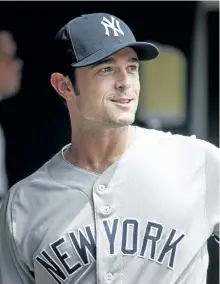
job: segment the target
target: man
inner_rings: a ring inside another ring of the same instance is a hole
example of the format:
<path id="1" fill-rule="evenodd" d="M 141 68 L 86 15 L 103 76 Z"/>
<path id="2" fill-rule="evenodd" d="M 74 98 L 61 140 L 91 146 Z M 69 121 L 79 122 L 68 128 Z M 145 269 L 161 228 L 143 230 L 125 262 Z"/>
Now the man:
<path id="1" fill-rule="evenodd" d="M 7 31 L 0 31 L 0 102 L 3 100 L 8 98 L 14 95 L 18 92 L 20 88 L 21 74 L 21 60 L 15 57 L 16 53 L 16 44 L 11 34 Z M 0 206 L 5 195 L 7 191 L 7 177 L 5 167 L 5 140 L 3 131 L 0 125 Z"/>
<path id="2" fill-rule="evenodd" d="M 4 284 L 12 283 L 21 284 L 77 283 L 90 284 L 100 283 L 151 284 L 174 283 L 200 284 L 205 282 L 208 263 L 207 240 L 212 234 L 218 235 L 218 229 L 219 149 L 207 142 L 191 137 L 186 137 L 132 126 L 137 108 L 140 88 L 139 75 L 139 61 L 152 59 L 158 56 L 158 49 L 150 43 L 137 42 L 128 26 L 118 18 L 109 14 L 97 13 L 82 16 L 72 20 L 58 32 L 56 37 L 57 57 L 59 66 L 51 76 L 51 83 L 55 90 L 66 102 L 69 111 L 72 129 L 72 141 L 37 171 L 12 187 L 2 207 L 0 223 L 1 227 L 0 236 L 1 261 L 0 268 L 0 282 Z"/>

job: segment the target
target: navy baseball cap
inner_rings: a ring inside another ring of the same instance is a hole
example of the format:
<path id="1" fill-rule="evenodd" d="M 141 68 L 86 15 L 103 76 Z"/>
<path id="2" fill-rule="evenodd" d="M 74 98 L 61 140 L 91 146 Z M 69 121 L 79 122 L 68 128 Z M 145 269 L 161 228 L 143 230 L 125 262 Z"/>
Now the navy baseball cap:
<path id="1" fill-rule="evenodd" d="M 130 47 L 134 49 L 138 56 L 139 60 L 150 60 L 155 58 L 159 55 L 159 51 L 156 46 L 148 42 L 137 42 L 130 28 L 121 20 L 115 16 L 104 13 L 96 13 L 79 16 L 70 21 L 60 29 L 55 38 L 56 60 L 61 60 L 63 64 L 74 67 L 84 67 L 96 63 L 109 56 L 126 47 Z"/>

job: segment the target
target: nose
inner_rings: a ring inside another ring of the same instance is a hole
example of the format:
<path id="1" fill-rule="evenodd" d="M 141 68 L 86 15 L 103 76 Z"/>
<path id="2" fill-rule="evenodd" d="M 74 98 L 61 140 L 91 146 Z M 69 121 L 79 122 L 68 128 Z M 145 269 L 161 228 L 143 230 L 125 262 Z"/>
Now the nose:
<path id="1" fill-rule="evenodd" d="M 126 71 L 122 70 L 118 71 L 117 77 L 115 83 L 115 88 L 118 90 L 123 91 L 129 89 L 131 86 L 129 75 Z"/>

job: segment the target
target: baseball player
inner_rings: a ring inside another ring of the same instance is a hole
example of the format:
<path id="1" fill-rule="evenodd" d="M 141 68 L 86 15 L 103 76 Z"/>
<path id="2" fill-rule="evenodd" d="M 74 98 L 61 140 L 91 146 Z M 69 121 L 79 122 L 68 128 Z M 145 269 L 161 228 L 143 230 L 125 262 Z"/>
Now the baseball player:
<path id="1" fill-rule="evenodd" d="M 158 56 L 158 49 L 152 44 L 145 42 L 137 42 L 130 28 L 120 19 L 112 15 L 99 13 L 80 16 L 67 23 L 58 33 L 55 40 L 58 67 L 51 77 L 51 83 L 55 90 L 65 101 L 69 111 L 72 129 L 72 141 L 34 173 L 12 187 L 1 209 L 0 220 L 0 250 L 1 254 L 0 284 L 96 284 L 205 284 L 208 262 L 207 240 L 213 233 L 217 238 L 219 230 L 218 202 L 219 180 L 219 149 L 210 143 L 195 138 L 132 126 L 137 108 L 140 88 L 139 75 L 139 61 L 144 60 L 152 60 Z"/>

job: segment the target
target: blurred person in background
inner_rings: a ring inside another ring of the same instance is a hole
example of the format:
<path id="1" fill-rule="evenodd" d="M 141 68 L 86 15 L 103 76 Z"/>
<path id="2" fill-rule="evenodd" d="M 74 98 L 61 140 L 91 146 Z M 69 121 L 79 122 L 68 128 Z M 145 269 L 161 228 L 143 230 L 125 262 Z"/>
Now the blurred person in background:
<path id="1" fill-rule="evenodd" d="M 16 55 L 17 48 L 16 43 L 11 33 L 7 31 L 2 30 L 0 33 L 0 102 L 17 94 L 20 89 L 22 62 Z M 0 207 L 3 199 L 8 189 L 8 185 L 6 169 L 5 164 L 5 139 L 3 130 L 0 124 Z"/>

